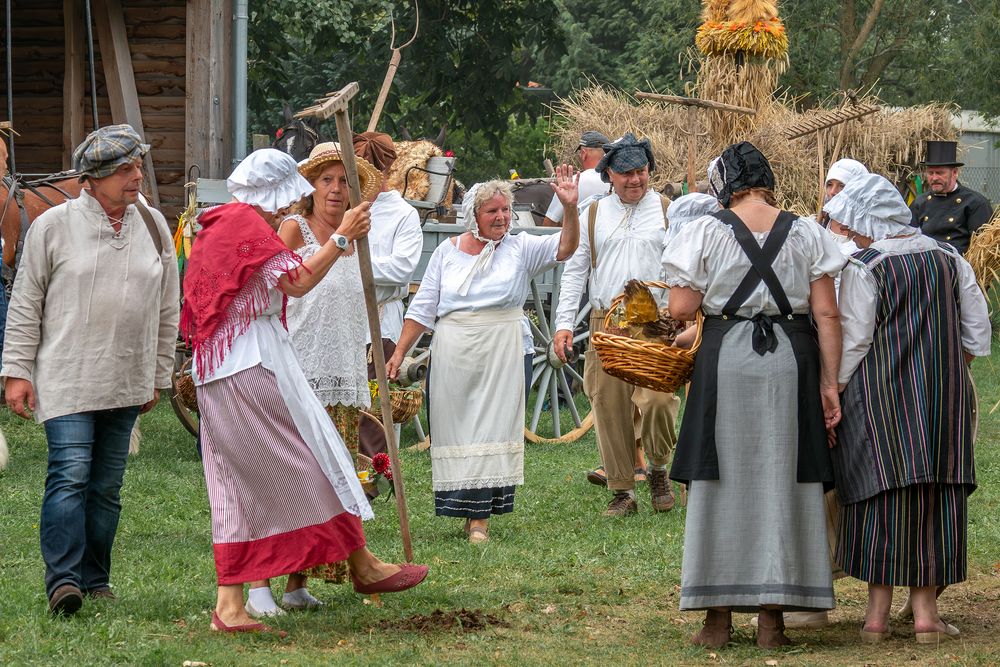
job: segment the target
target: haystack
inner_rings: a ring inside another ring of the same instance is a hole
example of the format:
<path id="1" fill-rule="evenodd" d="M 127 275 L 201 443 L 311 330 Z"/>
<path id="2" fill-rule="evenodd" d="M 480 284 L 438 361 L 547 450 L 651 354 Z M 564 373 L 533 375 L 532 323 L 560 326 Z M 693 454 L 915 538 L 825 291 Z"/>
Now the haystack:
<path id="1" fill-rule="evenodd" d="M 973 268 L 979 286 L 986 293 L 989 287 L 1000 279 L 1000 208 L 997 208 L 990 220 L 973 234 L 965 257 Z M 992 300 L 988 300 L 990 304 L 992 308 Z"/>
<path id="2" fill-rule="evenodd" d="M 424 200 L 429 190 L 430 185 L 427 173 L 418 169 L 410 169 L 414 167 L 425 168 L 430 157 L 441 156 L 443 151 L 431 141 L 421 140 L 419 141 L 401 141 L 395 142 L 397 156 L 390 169 L 387 178 L 389 187 L 401 193 L 404 198 L 415 200 Z M 409 177 L 407 182 L 407 174 L 409 170 Z"/>
<path id="3" fill-rule="evenodd" d="M 703 180 L 708 163 L 728 145 L 741 140 L 751 141 L 767 156 L 776 174 L 778 203 L 801 214 L 815 212 L 820 168 L 817 141 L 823 141 L 823 169 L 841 157 L 851 157 L 902 186 L 915 167 L 924 140 L 954 140 L 958 133 L 952 122 L 952 108 L 944 105 L 927 105 L 902 109 L 888 109 L 839 125 L 824 133 L 791 140 L 784 138 L 785 130 L 812 116 L 828 110 L 836 104 L 802 113 L 795 110 L 792 99 L 777 92 L 778 77 L 787 65 L 787 38 L 774 0 L 703 0 L 702 21 L 695 39 L 701 53 L 694 65 L 698 70 L 697 81 L 686 92 L 688 96 L 756 109 L 754 116 L 699 109 L 699 127 L 708 131 L 696 139 L 696 172 Z M 613 138 L 628 132 L 651 139 L 658 168 L 649 181 L 656 190 L 685 179 L 687 155 L 686 112 L 679 107 L 648 101 L 640 103 L 628 93 L 594 86 L 556 102 L 554 110 L 553 141 L 560 158 L 570 158 L 584 130 L 598 130 Z M 874 96 L 862 96 L 856 103 L 880 103 Z"/>

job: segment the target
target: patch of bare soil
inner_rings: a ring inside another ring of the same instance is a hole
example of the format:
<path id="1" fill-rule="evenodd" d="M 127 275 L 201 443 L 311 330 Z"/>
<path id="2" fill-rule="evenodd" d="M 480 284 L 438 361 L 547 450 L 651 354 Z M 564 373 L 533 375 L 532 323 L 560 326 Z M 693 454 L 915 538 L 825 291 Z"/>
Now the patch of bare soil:
<path id="1" fill-rule="evenodd" d="M 462 609 L 445 611 L 438 608 L 428 615 L 416 615 L 397 620 L 385 620 L 378 623 L 376 627 L 381 630 L 394 630 L 410 632 L 427 633 L 456 630 L 460 632 L 470 632 L 479 631 L 492 627 L 510 627 L 507 623 L 499 616 L 476 609 Z"/>

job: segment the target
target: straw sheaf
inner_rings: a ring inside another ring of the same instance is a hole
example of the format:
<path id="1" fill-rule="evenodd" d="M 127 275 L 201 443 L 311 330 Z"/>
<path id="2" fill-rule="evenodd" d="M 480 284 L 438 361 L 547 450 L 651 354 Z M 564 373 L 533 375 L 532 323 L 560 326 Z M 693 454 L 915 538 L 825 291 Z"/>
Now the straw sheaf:
<path id="1" fill-rule="evenodd" d="M 972 267 L 979 285 L 984 292 L 1000 278 L 1000 208 L 998 208 L 989 221 L 973 234 L 965 257 Z"/>
<path id="2" fill-rule="evenodd" d="M 693 96 L 759 109 L 755 117 L 704 110 L 698 110 L 701 135 L 696 140 L 695 163 L 698 180 L 704 180 L 708 162 L 736 140 L 750 140 L 768 157 L 777 178 L 776 196 L 782 206 L 804 215 L 817 211 L 819 173 L 816 134 L 789 141 L 783 135 L 786 128 L 836 105 L 804 113 L 794 111 L 790 98 L 773 96 L 773 84 L 764 96 L 764 85 L 778 80 L 775 67 L 758 67 L 757 74 L 763 85 L 749 77 L 750 89 L 738 85 L 744 75 L 729 69 L 724 58 L 706 58 Z M 579 91 L 574 97 L 558 101 L 554 107 L 554 148 L 568 160 L 583 130 L 595 129 L 615 138 L 628 131 L 651 140 L 658 169 L 650 176 L 650 186 L 659 190 L 684 180 L 687 169 L 687 109 L 672 105 L 637 101 L 626 93 L 596 86 Z M 824 169 L 836 159 L 847 156 L 861 161 L 872 171 L 883 175 L 901 185 L 915 168 L 924 139 L 953 140 L 958 135 L 952 121 L 952 109 L 944 105 L 927 105 L 897 110 L 884 110 L 827 130 L 824 134 Z M 862 98 L 858 103 L 879 103 L 876 98 Z M 832 155 L 840 134 L 841 149 Z"/>
<path id="3" fill-rule="evenodd" d="M 403 141 L 395 142 L 397 156 L 390 169 L 387 178 L 389 187 L 401 193 L 404 198 L 415 200 L 425 200 L 430 186 L 428 175 L 418 169 L 409 170 L 414 167 L 426 168 L 429 158 L 443 155 L 442 149 L 430 141 L 422 140 L 420 141 Z M 406 175 L 410 171 L 408 181 Z"/>

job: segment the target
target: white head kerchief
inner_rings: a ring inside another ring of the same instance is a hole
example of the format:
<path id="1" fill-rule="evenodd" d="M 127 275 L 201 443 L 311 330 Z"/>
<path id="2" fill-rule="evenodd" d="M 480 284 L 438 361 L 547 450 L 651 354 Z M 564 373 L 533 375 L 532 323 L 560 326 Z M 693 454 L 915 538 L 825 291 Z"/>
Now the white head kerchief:
<path id="1" fill-rule="evenodd" d="M 313 186 L 299 174 L 297 162 L 288 154 L 273 148 L 255 150 L 241 162 L 237 166 L 227 180 L 227 189 L 238 201 L 257 206 L 270 213 L 278 212 L 314 191 Z"/>
<path id="2" fill-rule="evenodd" d="M 667 216 L 669 223 L 666 233 L 665 244 L 677 236 L 680 231 L 681 227 L 692 221 L 720 210 L 721 206 L 719 202 L 715 197 L 701 193 L 690 193 L 674 200 L 668 205 Z"/>
<path id="3" fill-rule="evenodd" d="M 833 179 L 837 180 L 846 185 L 856 178 L 868 174 L 868 170 L 861 162 L 848 158 L 835 161 L 830 167 L 826 177 L 827 182 Z"/>
<path id="4" fill-rule="evenodd" d="M 911 225 L 911 213 L 905 202 L 893 184 L 878 174 L 865 174 L 851 180 L 843 190 L 826 203 L 823 210 L 835 221 L 854 232 L 877 241 L 896 236 L 918 234 L 919 230 Z"/>
<path id="5" fill-rule="evenodd" d="M 466 191 L 463 197 L 462 203 L 463 219 L 465 226 L 475 239 L 486 244 L 478 255 L 458 291 L 460 296 L 467 295 L 474 277 L 479 273 L 487 272 L 491 265 L 496 246 L 508 236 L 509 232 L 505 233 L 504 237 L 496 241 L 484 238 L 480 235 L 475 208 L 476 194 L 483 184 L 477 183 Z"/>

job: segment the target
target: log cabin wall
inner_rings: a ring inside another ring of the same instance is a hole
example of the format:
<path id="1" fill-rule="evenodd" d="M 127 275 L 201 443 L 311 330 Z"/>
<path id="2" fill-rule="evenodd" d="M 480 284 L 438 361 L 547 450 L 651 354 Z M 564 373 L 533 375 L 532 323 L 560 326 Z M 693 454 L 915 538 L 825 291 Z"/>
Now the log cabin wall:
<path id="1" fill-rule="evenodd" d="M 202 163 L 204 177 L 225 178 L 230 155 L 228 88 L 231 77 L 231 59 L 227 50 L 232 6 L 229 0 L 92 0 L 93 30 L 99 125 L 126 121 L 122 118 L 112 119 L 112 105 L 108 97 L 102 52 L 113 53 L 99 35 L 98 14 L 104 10 L 113 20 L 120 5 L 145 139 L 152 147 L 151 155 L 161 207 L 170 222 L 182 211 L 186 164 Z M 86 59 L 86 35 L 82 0 L 15 0 L 12 7 L 12 64 L 13 78 L 16 166 L 19 173 L 53 173 L 69 167 L 72 150 L 93 125 Z M 204 31 L 214 34 L 210 64 L 192 68 L 188 62 L 194 42 L 204 42 Z M 215 112 L 215 123 L 207 128 L 196 120 L 199 139 L 192 144 L 186 132 L 190 120 L 208 117 L 207 103 Z M 0 74 L 1 107 L 0 119 L 6 119 L 6 79 Z M 0 22 L 0 51 L 6 59 L 4 27 Z M 194 91 L 220 91 L 213 99 Z M 207 167 L 203 164 L 210 156 L 215 162 Z M 211 157 L 203 147 L 212 145 Z M 75 20 L 64 20 L 75 12 Z"/>

